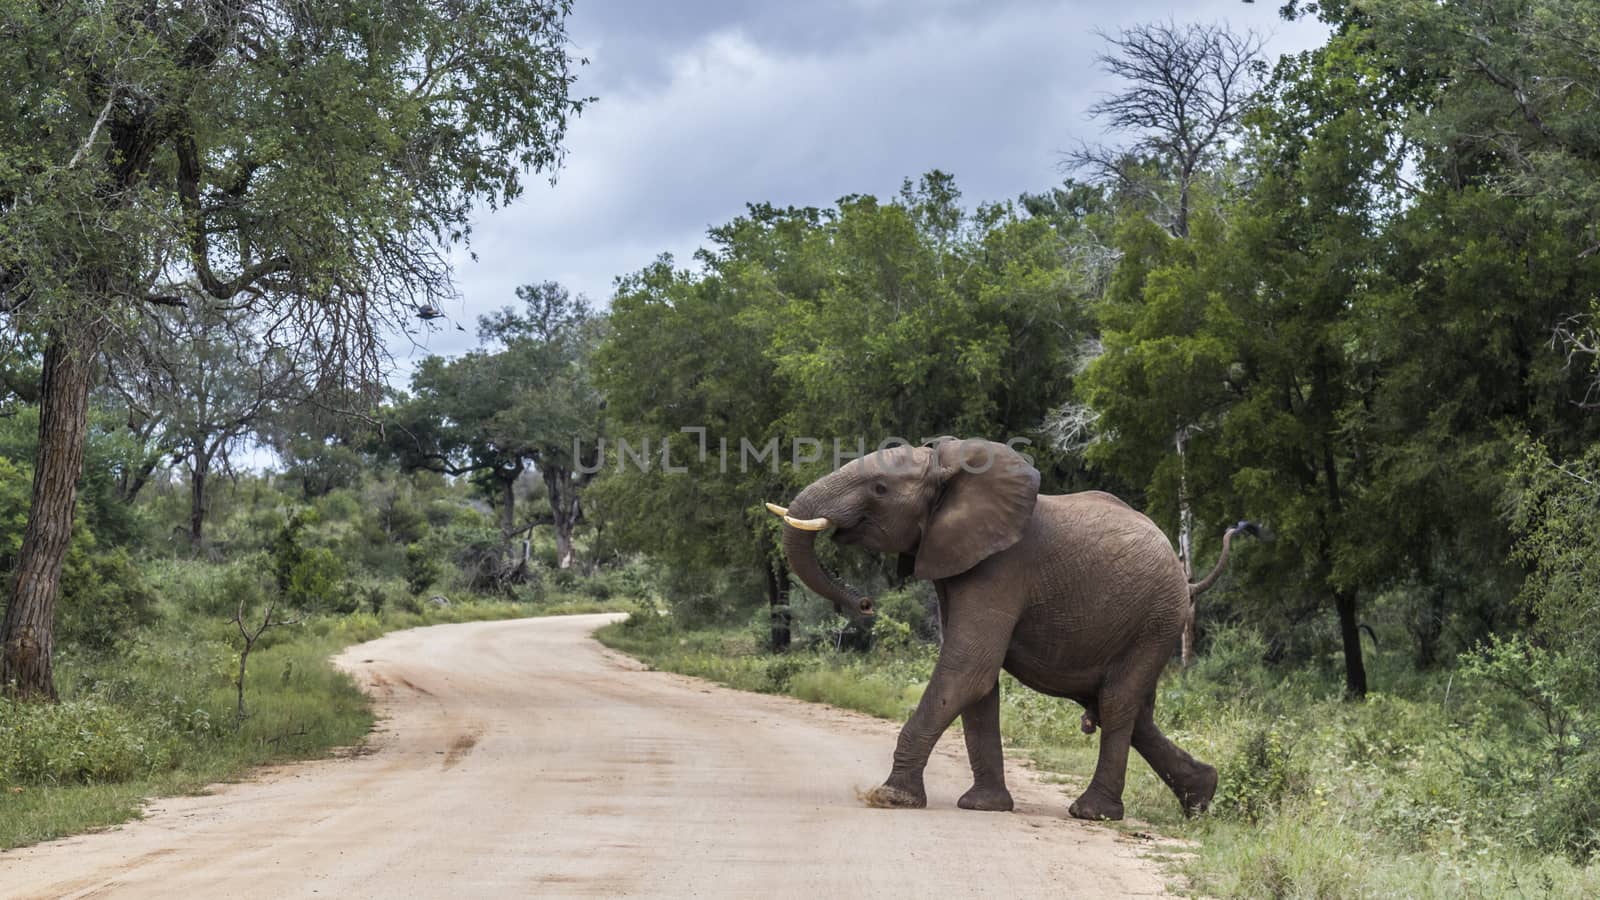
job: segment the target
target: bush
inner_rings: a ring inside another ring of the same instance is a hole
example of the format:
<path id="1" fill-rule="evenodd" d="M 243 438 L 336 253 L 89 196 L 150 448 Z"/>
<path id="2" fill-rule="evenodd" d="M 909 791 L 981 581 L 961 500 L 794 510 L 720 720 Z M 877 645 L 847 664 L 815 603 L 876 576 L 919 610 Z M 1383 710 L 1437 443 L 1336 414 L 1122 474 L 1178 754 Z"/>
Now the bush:
<path id="1" fill-rule="evenodd" d="M 405 548 L 405 571 L 404 575 L 407 586 L 413 594 L 421 594 L 434 584 L 442 576 L 442 568 L 431 550 L 417 543 L 412 543 Z"/>
<path id="2" fill-rule="evenodd" d="M 678 625 L 685 629 L 743 621 L 757 607 L 766 605 L 765 587 L 746 571 L 680 571 L 668 570 L 660 573 L 659 590 Z"/>
<path id="3" fill-rule="evenodd" d="M 1248 734 L 1240 751 L 1219 766 L 1221 786 L 1214 805 L 1218 812 L 1252 823 L 1258 822 L 1290 798 L 1304 794 L 1308 775 L 1293 761 L 1293 739 L 1290 735 L 1291 724 L 1282 720 L 1254 726 Z"/>
<path id="4" fill-rule="evenodd" d="M 82 536 L 71 545 L 60 582 L 60 598 L 57 615 L 59 641 L 98 652 L 112 651 L 139 628 L 153 622 L 155 595 L 147 579 L 125 550 L 96 551 L 94 538 L 81 528 Z"/>
<path id="5" fill-rule="evenodd" d="M 1539 795 L 1533 809 L 1532 822 L 1535 846 L 1542 851 L 1562 854 L 1575 864 L 1586 865 L 1600 857 L 1600 749 L 1585 754 L 1552 778 Z"/>
<path id="6" fill-rule="evenodd" d="M 904 649 L 915 643 L 937 643 L 940 635 L 936 601 L 927 585 L 915 584 L 898 590 L 885 592 L 876 599 L 877 613 L 873 631 L 875 643 L 891 650 Z"/>
<path id="7" fill-rule="evenodd" d="M 765 672 L 771 693 L 783 693 L 788 689 L 795 675 L 815 665 L 815 657 L 802 654 L 787 654 L 773 657 L 766 661 Z"/>
<path id="8" fill-rule="evenodd" d="M 90 699 L 43 704 L 0 699 L 0 786 L 31 784 L 90 784 L 122 781 L 149 775 L 170 767 L 176 741 L 164 722 L 157 717 Z"/>
<path id="9" fill-rule="evenodd" d="M 1490 641 L 1462 658 L 1462 671 L 1470 683 L 1501 690 L 1524 704 L 1543 733 L 1542 743 L 1555 770 L 1559 772 L 1567 759 L 1596 738 L 1596 723 L 1589 712 L 1597 691 L 1596 683 L 1600 676 L 1593 661 L 1536 645 L 1524 638 L 1502 639 L 1493 636 Z"/>
<path id="10" fill-rule="evenodd" d="M 327 548 L 305 546 L 302 535 L 306 526 L 316 521 L 315 513 L 294 512 L 278 531 L 272 546 L 272 566 L 277 588 L 289 605 L 302 609 L 316 609 L 331 601 L 344 574 L 344 568 L 337 557 Z"/>

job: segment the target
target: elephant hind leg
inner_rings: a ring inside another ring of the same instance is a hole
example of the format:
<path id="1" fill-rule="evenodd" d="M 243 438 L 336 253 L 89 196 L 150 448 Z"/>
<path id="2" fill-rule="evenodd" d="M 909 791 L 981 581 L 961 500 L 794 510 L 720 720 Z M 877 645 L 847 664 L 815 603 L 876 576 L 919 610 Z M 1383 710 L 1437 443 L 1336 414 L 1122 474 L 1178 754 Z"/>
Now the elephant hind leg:
<path id="1" fill-rule="evenodd" d="M 958 806 L 963 809 L 994 811 L 1011 811 L 1014 803 L 1005 783 L 1002 746 L 999 724 L 999 685 L 997 679 L 994 686 L 980 699 L 961 711 L 964 737 L 974 777 L 974 784 L 958 801 Z"/>
<path id="2" fill-rule="evenodd" d="M 1099 754 L 1094 776 L 1084 793 L 1069 806 L 1069 814 L 1075 818 L 1091 820 L 1121 820 L 1123 816 L 1122 796 L 1133 724 L 1127 716 L 1116 715 L 1106 703 L 1100 706 L 1106 714 L 1100 723 L 1101 731 Z"/>
<path id="3" fill-rule="evenodd" d="M 1131 658 L 1126 666 L 1111 671 L 1091 704 L 1085 704 L 1086 714 L 1081 726 L 1087 731 L 1090 724 L 1098 725 L 1101 732 L 1099 755 L 1094 775 L 1085 791 L 1069 808 L 1069 814 L 1076 818 L 1119 820 L 1123 818 L 1122 797 L 1125 785 L 1128 754 L 1139 724 L 1153 707 L 1154 690 L 1167 658 L 1164 650 L 1160 653 L 1145 653 Z M 1158 646 L 1167 647 L 1163 637 Z"/>
<path id="4" fill-rule="evenodd" d="M 1154 703 L 1145 704 L 1136 722 L 1131 742 L 1178 799 L 1186 816 L 1193 816 L 1208 809 L 1218 785 L 1218 774 L 1215 768 L 1196 759 L 1173 743 L 1156 726 L 1153 716 Z"/>

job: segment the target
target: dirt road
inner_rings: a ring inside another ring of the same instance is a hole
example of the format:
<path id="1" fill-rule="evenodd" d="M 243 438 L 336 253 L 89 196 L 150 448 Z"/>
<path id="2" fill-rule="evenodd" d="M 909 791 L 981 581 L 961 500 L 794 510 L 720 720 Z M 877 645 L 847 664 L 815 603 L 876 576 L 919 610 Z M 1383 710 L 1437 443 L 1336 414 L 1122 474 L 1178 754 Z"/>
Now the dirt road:
<path id="1" fill-rule="evenodd" d="M 1069 796 L 1012 765 L 1013 815 L 957 811 L 954 799 L 970 784 L 959 739 L 947 735 L 928 770 L 929 810 L 897 811 L 862 808 L 854 794 L 884 776 L 897 725 L 787 699 L 729 691 L 693 679 L 647 671 L 587 637 L 608 615 L 443 626 L 401 632 L 349 650 L 338 659 L 378 696 L 384 720 L 365 755 L 280 768 L 207 796 L 157 801 L 146 819 L 115 830 L 0 854 L 0 897 L 530 897 L 534 896 L 917 897 L 1151 896 L 1162 893 L 1163 879 L 1130 840 L 1107 828 L 1062 819 Z"/>

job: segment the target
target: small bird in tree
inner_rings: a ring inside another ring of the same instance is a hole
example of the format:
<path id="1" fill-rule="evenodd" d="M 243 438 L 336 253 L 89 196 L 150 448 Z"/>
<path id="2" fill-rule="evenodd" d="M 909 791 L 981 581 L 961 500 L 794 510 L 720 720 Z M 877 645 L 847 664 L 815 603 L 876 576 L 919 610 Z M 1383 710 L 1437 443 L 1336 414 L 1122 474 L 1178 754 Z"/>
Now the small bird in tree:
<path id="1" fill-rule="evenodd" d="M 428 304 L 418 305 L 416 312 L 416 317 L 422 320 L 427 321 L 443 317 L 444 313 L 436 307 Z"/>

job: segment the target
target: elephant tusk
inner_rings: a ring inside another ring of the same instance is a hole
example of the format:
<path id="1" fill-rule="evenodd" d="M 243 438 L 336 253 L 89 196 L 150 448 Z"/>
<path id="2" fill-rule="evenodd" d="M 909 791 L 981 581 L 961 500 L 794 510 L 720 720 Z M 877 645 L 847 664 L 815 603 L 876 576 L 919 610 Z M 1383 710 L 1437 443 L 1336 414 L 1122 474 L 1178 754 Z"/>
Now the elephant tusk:
<path id="1" fill-rule="evenodd" d="M 783 517 L 785 522 L 790 526 L 800 530 L 813 532 L 820 531 L 829 527 L 829 520 L 825 517 L 804 520 L 794 518 L 786 514 Z"/>
<path id="2" fill-rule="evenodd" d="M 787 516 L 788 512 L 787 508 L 768 502 L 764 504 L 767 510 L 780 517 Z"/>

